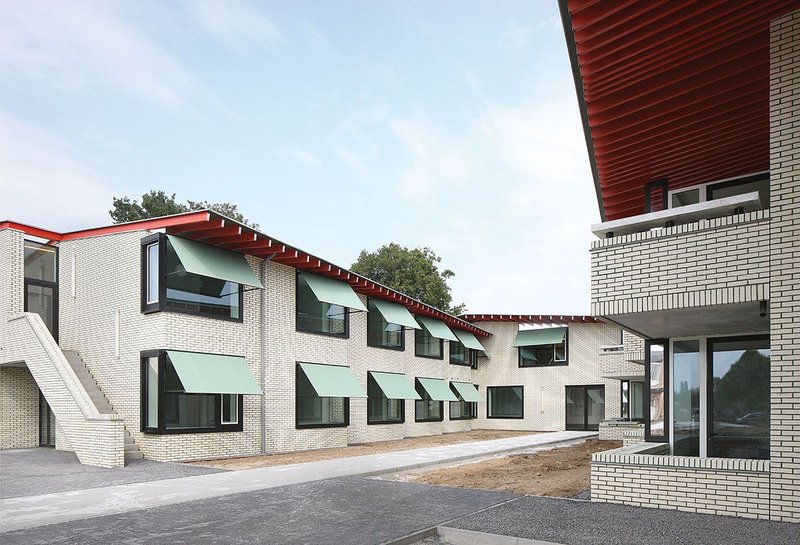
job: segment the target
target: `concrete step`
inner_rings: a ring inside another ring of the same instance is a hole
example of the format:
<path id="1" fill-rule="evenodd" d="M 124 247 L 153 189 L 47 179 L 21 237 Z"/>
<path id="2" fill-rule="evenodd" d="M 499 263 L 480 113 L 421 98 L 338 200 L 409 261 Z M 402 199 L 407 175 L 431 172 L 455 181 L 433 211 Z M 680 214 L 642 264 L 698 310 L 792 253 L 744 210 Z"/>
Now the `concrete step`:
<path id="1" fill-rule="evenodd" d="M 138 446 L 134 443 L 129 443 L 125 442 L 124 449 L 126 453 L 129 452 L 136 451 L 138 452 L 139 450 Z"/>
<path id="2" fill-rule="evenodd" d="M 138 450 L 134 451 L 127 451 L 127 449 L 124 456 L 126 464 L 130 461 L 133 460 L 140 460 L 144 458 L 143 454 L 139 451 Z"/>

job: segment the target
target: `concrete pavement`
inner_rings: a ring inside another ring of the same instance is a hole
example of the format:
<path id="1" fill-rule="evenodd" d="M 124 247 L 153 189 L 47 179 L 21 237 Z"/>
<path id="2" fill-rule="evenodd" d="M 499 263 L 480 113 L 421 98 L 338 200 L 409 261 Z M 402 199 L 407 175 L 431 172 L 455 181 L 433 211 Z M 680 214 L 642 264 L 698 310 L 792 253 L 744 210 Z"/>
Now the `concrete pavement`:
<path id="1" fill-rule="evenodd" d="M 0 533 L 9 531 L 175 504 L 337 477 L 375 475 L 479 457 L 516 450 L 560 443 L 595 436 L 593 432 L 563 431 L 484 441 L 321 461 L 153 481 L 0 500 Z"/>

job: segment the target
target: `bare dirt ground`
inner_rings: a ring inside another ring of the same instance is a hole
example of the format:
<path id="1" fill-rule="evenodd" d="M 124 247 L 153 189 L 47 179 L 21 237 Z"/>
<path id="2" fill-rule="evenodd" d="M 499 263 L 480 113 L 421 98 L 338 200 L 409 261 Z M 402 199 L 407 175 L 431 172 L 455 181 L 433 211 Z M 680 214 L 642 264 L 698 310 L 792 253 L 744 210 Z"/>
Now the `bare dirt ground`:
<path id="1" fill-rule="evenodd" d="M 414 449 L 512 437 L 538 433 L 529 431 L 479 430 L 451 433 L 434 436 L 428 436 L 347 446 L 341 448 L 323 449 L 282 454 L 257 456 L 190 462 L 193 465 L 230 470 L 238 470 L 307 462 Z"/>
<path id="2" fill-rule="evenodd" d="M 436 469 L 422 469 L 393 476 L 396 480 L 462 488 L 473 488 L 523 494 L 565 497 L 572 497 L 590 488 L 590 465 L 592 453 L 621 447 L 623 443 L 616 441 L 602 441 L 595 439 L 588 439 L 580 444 L 530 453 L 513 454 L 481 461 Z"/>

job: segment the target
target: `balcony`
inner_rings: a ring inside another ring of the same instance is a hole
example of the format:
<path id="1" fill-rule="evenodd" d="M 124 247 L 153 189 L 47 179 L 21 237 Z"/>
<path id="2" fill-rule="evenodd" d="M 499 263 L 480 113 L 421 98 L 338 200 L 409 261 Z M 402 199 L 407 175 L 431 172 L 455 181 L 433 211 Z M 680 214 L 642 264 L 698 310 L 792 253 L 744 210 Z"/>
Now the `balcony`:
<path id="1" fill-rule="evenodd" d="M 599 224 L 592 230 L 603 239 L 592 242 L 591 251 L 591 298 L 593 315 L 606 317 L 645 337 L 670 337 L 684 335 L 750 332 L 768 327 L 764 300 L 769 300 L 769 209 L 758 209 L 758 193 L 748 193 L 736 196 Z M 752 323 L 760 317 L 766 324 Z"/>

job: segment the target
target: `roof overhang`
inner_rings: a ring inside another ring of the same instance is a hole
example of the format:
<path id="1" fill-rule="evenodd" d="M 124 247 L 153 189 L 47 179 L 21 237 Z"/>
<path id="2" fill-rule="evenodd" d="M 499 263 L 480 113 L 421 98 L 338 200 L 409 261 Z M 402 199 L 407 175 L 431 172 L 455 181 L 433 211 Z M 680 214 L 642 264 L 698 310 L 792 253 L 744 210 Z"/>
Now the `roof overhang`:
<path id="1" fill-rule="evenodd" d="M 559 0 L 562 18 L 603 222 L 644 213 L 644 185 L 651 180 L 668 179 L 669 190 L 769 170 L 769 22 L 777 17 L 800 8 L 800 0 L 670 0 L 636 1 Z"/>
<path id="2" fill-rule="evenodd" d="M 402 305 L 414 314 L 440 320 L 452 328 L 464 330 L 485 338 L 489 333 L 466 321 L 324 260 L 211 210 L 201 210 L 186 213 L 64 233 L 60 233 L 7 220 L 0 221 L 0 229 L 9 228 L 19 230 L 31 236 L 42 238 L 54 243 L 84 238 L 141 230 L 152 230 L 163 229 L 166 233 L 289 266 L 294 268 L 348 283 L 356 293 L 382 299 Z"/>
<path id="3" fill-rule="evenodd" d="M 538 325 L 567 325 L 573 323 L 604 323 L 603 321 L 592 316 L 578 315 L 534 315 L 512 314 L 464 314 L 459 317 L 470 322 L 513 322 L 521 324 Z"/>

